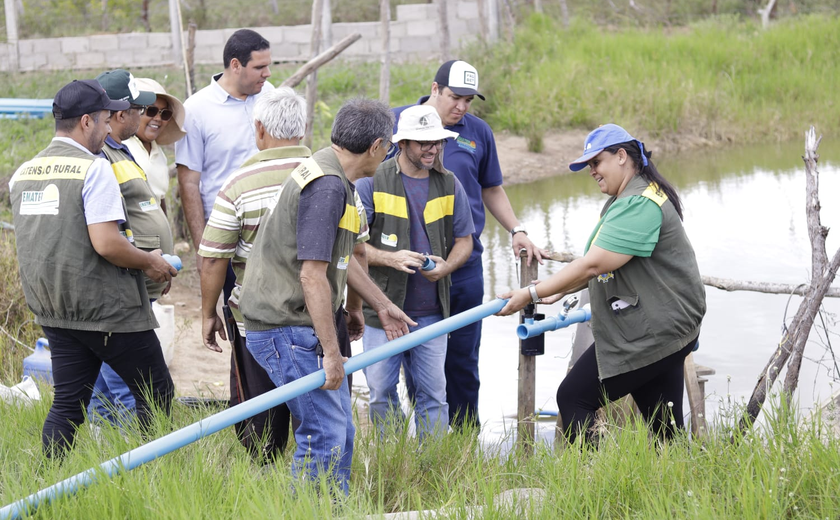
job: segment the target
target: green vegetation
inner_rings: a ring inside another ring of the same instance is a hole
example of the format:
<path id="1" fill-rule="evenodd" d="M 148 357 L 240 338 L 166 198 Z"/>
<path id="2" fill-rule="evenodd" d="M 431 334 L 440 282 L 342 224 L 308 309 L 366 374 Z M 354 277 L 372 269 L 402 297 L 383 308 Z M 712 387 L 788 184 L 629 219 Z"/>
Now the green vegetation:
<path id="1" fill-rule="evenodd" d="M 474 63 L 481 73 L 482 89 L 488 93 L 487 103 L 474 103 L 495 129 L 507 129 L 527 137 L 552 129 L 575 128 L 589 129 L 606 122 L 617 122 L 644 135 L 672 140 L 687 139 L 742 143 L 783 141 L 799 137 L 802 129 L 813 123 L 824 135 L 840 131 L 840 108 L 834 91 L 840 77 L 837 49 L 840 44 L 840 18 L 809 16 L 779 22 L 767 30 L 729 18 L 710 19 L 678 30 L 627 28 L 617 30 L 576 21 L 568 31 L 549 17 L 533 16 L 517 31 L 515 45 L 498 45 L 489 52 L 472 52 Z"/>
<path id="2" fill-rule="evenodd" d="M 392 434 L 383 439 L 368 431 L 357 432 L 350 498 L 333 503 L 327 493 L 305 488 L 292 495 L 288 454 L 273 467 L 262 468 L 254 465 L 228 429 L 107 482 L 107 478 L 74 496 L 60 499 L 39 511 L 44 518 L 333 518 L 362 518 L 366 515 L 399 511 L 447 508 L 449 517 L 467 518 L 467 507 L 491 504 L 495 495 L 512 488 L 539 488 L 545 491 L 544 505 L 523 515 L 489 506 L 478 518 L 837 518 L 840 513 L 840 443 L 816 427 L 800 425 L 794 417 L 779 416 L 769 419 L 767 428 L 731 442 L 725 427 L 703 442 L 689 442 L 683 437 L 665 446 L 651 441 L 643 423 L 612 429 L 602 439 L 598 451 L 576 447 L 557 452 L 542 446 L 532 458 L 516 453 L 503 456 L 479 445 L 473 436 L 454 434 L 420 447 L 414 438 Z M 4 505 L 112 458 L 143 443 L 139 436 L 129 433 L 125 439 L 115 429 L 103 428 L 98 442 L 87 425 L 81 428 L 76 446 L 61 466 L 40 457 L 40 429 L 49 407 L 49 397 L 29 408 L 19 408 L 0 403 L 0 414 L 4 419 L 0 457 L 0 505 Z M 155 438 L 210 414 L 211 410 L 188 409 L 176 403 L 173 422 L 159 418 Z"/>

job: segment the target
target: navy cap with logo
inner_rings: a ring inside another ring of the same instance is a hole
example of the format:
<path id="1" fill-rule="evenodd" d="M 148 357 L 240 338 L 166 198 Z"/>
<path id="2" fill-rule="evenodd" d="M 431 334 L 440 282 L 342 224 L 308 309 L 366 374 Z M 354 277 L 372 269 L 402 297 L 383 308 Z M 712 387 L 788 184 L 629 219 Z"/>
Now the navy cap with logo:
<path id="1" fill-rule="evenodd" d="M 441 87 L 446 86 L 455 94 L 461 96 L 468 96 L 475 95 L 485 101 L 485 97 L 478 91 L 478 84 L 479 80 L 477 70 L 469 64 L 460 60 L 452 60 L 443 64 L 437 72 L 434 81 Z"/>
<path id="2" fill-rule="evenodd" d="M 130 108 L 130 102 L 111 99 L 98 81 L 94 80 L 75 80 L 60 89 L 54 98 L 53 107 L 53 114 L 56 119 L 70 119 L 104 110 L 118 111 Z"/>
<path id="3" fill-rule="evenodd" d="M 104 72 L 96 78 L 101 84 L 112 99 L 127 101 L 132 104 L 145 106 L 153 104 L 156 99 L 156 93 L 148 91 L 140 91 L 136 84 L 134 76 L 124 69 L 117 69 Z"/>

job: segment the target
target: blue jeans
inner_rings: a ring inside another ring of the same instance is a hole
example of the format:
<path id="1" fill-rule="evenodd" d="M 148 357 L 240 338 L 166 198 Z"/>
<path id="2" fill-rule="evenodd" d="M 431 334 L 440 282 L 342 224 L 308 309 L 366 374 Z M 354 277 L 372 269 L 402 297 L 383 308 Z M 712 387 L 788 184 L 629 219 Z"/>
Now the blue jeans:
<path id="1" fill-rule="evenodd" d="M 327 472 L 344 494 L 349 494 L 349 484 L 355 429 L 353 422 L 351 400 L 346 378 L 338 390 L 314 390 L 288 401 L 287 404 L 293 416 L 300 419 L 301 423 L 295 432 L 297 445 L 291 471 L 295 477 L 316 480 L 322 472 Z M 312 327 L 300 326 L 290 326 L 261 331 L 247 331 L 246 338 L 247 347 L 255 359 L 266 371 L 274 384 L 279 387 L 322 369 L 316 350 L 319 341 Z"/>
<path id="2" fill-rule="evenodd" d="M 120 427 L 130 422 L 136 412 L 136 405 L 134 397 L 125 382 L 120 377 L 107 363 L 103 363 L 96 381 L 90 403 L 87 409 L 88 416 L 92 422 L 106 421 L 115 426 Z"/>
<path id="3" fill-rule="evenodd" d="M 414 385 L 415 417 L 418 435 L 421 440 L 427 435 L 441 435 L 446 432 L 449 419 L 446 397 L 446 379 L 444 371 L 448 335 L 444 334 L 417 346 L 405 353 L 410 356 L 411 362 L 406 364 L 406 368 Z M 370 419 L 382 430 L 391 419 L 404 420 L 397 393 L 397 384 L 403 355 L 396 355 L 367 367 L 364 371 L 370 391 Z M 366 326 L 363 341 L 365 352 L 378 348 L 388 342 L 385 330 Z M 411 317 L 419 324 L 415 327 L 409 327 L 411 332 L 426 327 L 442 320 L 442 315 L 438 314 L 433 316 Z"/>

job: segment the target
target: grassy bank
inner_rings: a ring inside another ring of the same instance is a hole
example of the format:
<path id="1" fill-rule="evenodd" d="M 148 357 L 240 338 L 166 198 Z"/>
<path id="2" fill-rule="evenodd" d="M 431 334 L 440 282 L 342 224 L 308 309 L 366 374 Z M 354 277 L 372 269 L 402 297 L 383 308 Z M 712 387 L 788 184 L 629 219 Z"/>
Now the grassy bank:
<path id="1" fill-rule="evenodd" d="M 616 122 L 650 136 L 742 143 L 787 140 L 800 136 L 801 130 L 814 123 L 824 135 L 840 131 L 840 108 L 835 93 L 840 74 L 840 19 L 833 17 L 801 17 L 780 22 L 763 31 L 756 24 L 727 18 L 710 19 L 691 26 L 674 29 L 612 29 L 578 22 L 567 31 L 551 18 L 534 16 L 517 32 L 515 45 L 500 45 L 492 52 L 474 53 L 484 89 L 491 95 L 481 109 L 495 128 L 503 128 L 525 135 L 538 135 L 547 129 L 575 127 L 590 129 L 602 123 Z"/>
<path id="2" fill-rule="evenodd" d="M 366 515 L 399 511 L 447 508 L 449 517 L 467 518 L 467 507 L 491 504 L 495 495 L 512 488 L 538 488 L 546 491 L 543 506 L 520 514 L 490 506 L 478 518 L 738 518 L 837 518 L 840 513 L 840 444 L 817 429 L 799 426 L 793 417 L 775 417 L 762 432 L 731 442 L 725 430 L 701 443 L 683 439 L 662 447 L 650 441 L 643 425 L 632 425 L 603 436 L 599 451 L 574 448 L 556 452 L 541 446 L 533 458 L 514 454 L 503 458 L 477 444 L 474 437 L 454 434 L 420 447 L 416 440 L 393 434 L 382 440 L 367 431 L 357 434 L 349 499 L 337 504 L 309 489 L 292 496 L 288 456 L 271 468 L 255 467 L 228 429 L 110 481 L 106 479 L 73 497 L 61 499 L 41 510 L 43 518 L 333 518 L 362 518 Z M 124 440 L 117 431 L 105 428 L 98 443 L 86 426 L 81 430 L 76 448 L 62 465 L 46 463 L 40 456 L 40 428 L 49 406 L 49 399 L 30 408 L 19 409 L 0 403 L 4 426 L 0 432 L 0 506 L 8 503 L 96 465 L 142 443 L 133 433 Z M 160 419 L 156 435 L 166 434 L 171 427 L 192 423 L 209 412 L 176 406 L 174 425 Z"/>

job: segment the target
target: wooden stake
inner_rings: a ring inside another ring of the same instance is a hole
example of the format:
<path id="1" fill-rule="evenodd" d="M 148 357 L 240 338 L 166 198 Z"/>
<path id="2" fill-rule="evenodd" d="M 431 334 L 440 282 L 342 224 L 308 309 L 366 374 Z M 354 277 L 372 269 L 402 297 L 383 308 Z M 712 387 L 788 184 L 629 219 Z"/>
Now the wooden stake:
<path id="1" fill-rule="evenodd" d="M 379 100 L 390 105 L 390 21 L 391 17 L 390 4 L 390 0 L 380 0 L 380 9 L 382 40 L 382 48 L 380 74 L 380 81 Z"/>
<path id="2" fill-rule="evenodd" d="M 314 117 L 314 109 L 317 102 L 317 71 L 313 70 L 308 79 L 306 91 L 307 110 L 306 131 L 304 138 L 304 143 L 307 147 L 312 148 Z M 310 57 L 315 58 L 319 53 L 323 12 L 323 0 L 314 0 L 312 8 L 311 23 L 312 30 L 310 43 Z"/>
<path id="3" fill-rule="evenodd" d="M 536 406 L 535 399 L 536 356 L 526 356 L 521 354 L 522 340 L 520 342 L 518 392 L 518 399 L 517 416 L 518 420 L 517 437 L 517 446 L 529 454 L 533 453 L 534 441 L 536 436 L 534 415 Z M 534 280 L 538 278 L 538 262 L 534 260 L 529 267 L 527 263 L 527 253 L 524 249 L 520 251 L 520 287 L 527 287 Z M 524 312 L 520 310 L 520 324 L 523 320 Z"/>
<path id="4" fill-rule="evenodd" d="M 355 33 L 346 37 L 338 43 L 309 61 L 298 69 L 294 74 L 281 83 L 281 86 L 285 86 L 293 88 L 300 84 L 306 76 L 333 59 L 344 50 L 362 37 L 360 33 Z"/>

